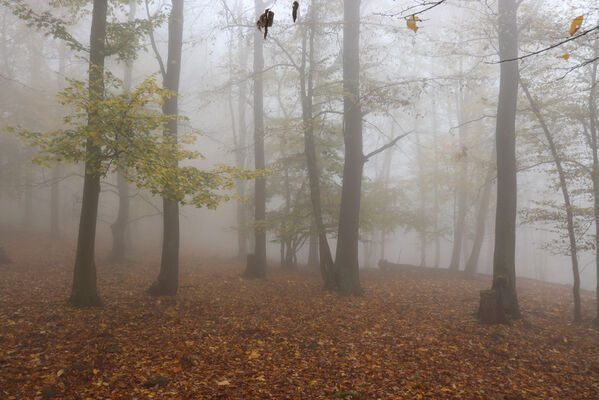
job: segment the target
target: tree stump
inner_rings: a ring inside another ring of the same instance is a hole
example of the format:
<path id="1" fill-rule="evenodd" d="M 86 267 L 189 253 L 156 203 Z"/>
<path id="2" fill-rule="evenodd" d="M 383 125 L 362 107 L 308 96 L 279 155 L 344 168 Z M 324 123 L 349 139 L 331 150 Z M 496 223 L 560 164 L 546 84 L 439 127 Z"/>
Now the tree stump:
<path id="1" fill-rule="evenodd" d="M 506 279 L 502 277 L 496 277 L 493 282 L 493 288 L 488 290 L 482 290 L 480 293 L 480 302 L 478 312 L 478 318 L 481 323 L 490 324 L 503 324 L 508 323 L 508 319 L 504 311 L 502 297 L 504 289 L 506 285 Z"/>
<path id="2" fill-rule="evenodd" d="M 9 258 L 4 249 L 1 245 L 0 247 L 0 265 L 3 265 L 12 263 L 12 260 Z"/>
<path id="3" fill-rule="evenodd" d="M 260 279 L 265 277 L 263 271 L 259 267 L 256 256 L 253 254 L 248 254 L 246 260 L 246 268 L 243 277 L 247 279 Z"/>

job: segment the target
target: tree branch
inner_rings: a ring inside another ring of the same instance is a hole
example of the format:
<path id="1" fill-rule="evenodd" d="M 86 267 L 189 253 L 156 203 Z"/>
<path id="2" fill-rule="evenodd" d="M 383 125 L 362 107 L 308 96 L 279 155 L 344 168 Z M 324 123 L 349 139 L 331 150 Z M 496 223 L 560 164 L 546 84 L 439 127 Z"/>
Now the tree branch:
<path id="1" fill-rule="evenodd" d="M 393 146 L 401 139 L 409 134 L 409 132 L 395 138 L 390 142 L 375 150 L 362 157 L 362 162 L 365 163 L 371 158 L 376 155 Z"/>

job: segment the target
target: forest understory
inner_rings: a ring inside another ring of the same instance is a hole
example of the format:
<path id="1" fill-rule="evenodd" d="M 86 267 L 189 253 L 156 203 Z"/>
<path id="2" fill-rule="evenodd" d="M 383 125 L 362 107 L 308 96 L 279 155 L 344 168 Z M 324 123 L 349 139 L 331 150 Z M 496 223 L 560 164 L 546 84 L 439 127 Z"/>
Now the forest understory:
<path id="1" fill-rule="evenodd" d="M 362 281 L 365 292 L 363 297 L 345 298 L 323 292 L 319 272 L 304 267 L 291 272 L 271 266 L 268 280 L 241 280 L 244 264 L 182 256 L 181 285 L 178 297 L 154 298 L 146 292 L 160 266 L 150 256 L 136 255 L 130 264 L 109 264 L 98 257 L 99 291 L 106 305 L 95 309 L 77 309 L 66 304 L 71 282 L 73 252 L 69 244 L 26 234 L 1 236 L 5 249 L 16 262 L 0 269 L 0 399 L 333 399 L 337 398 L 358 399 L 599 399 L 599 331 L 592 326 L 593 293 L 583 292 L 584 321 L 581 326 L 571 324 L 571 291 L 569 287 L 519 279 L 518 291 L 525 320 L 502 326 L 487 326 L 477 323 L 478 290 L 489 287 L 490 277 L 480 276 L 470 280 L 448 275 L 446 271 L 427 269 L 414 272 L 362 270 Z"/>

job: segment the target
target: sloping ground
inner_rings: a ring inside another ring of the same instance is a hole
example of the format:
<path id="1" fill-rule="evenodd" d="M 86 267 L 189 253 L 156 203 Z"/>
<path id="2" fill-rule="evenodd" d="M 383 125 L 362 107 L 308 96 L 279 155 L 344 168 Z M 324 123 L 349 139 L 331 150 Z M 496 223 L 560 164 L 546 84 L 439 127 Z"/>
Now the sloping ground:
<path id="1" fill-rule="evenodd" d="M 327 399 L 339 398 L 382 399 L 599 399 L 599 331 L 591 327 L 594 297 L 586 292 L 583 297 L 586 321 L 582 326 L 572 326 L 570 290 L 561 286 L 522 281 L 519 289 L 521 306 L 528 321 L 500 327 L 479 325 L 474 318 L 479 290 L 487 287 L 489 279 L 466 281 L 430 271 L 402 272 L 363 271 L 365 294 L 362 298 L 342 298 L 322 292 L 317 272 L 269 270 L 269 281 L 244 281 L 239 278 L 243 267 L 219 262 L 183 263 L 180 296 L 173 298 L 154 299 L 144 292 L 157 273 L 157 261 L 139 265 L 106 265 L 100 267 L 100 291 L 107 304 L 103 309 L 74 309 L 63 303 L 69 291 L 72 252 L 41 238 L 30 241 L 1 238 L 16 264 L 0 269 L 0 399 L 62 398 L 67 399 Z"/>

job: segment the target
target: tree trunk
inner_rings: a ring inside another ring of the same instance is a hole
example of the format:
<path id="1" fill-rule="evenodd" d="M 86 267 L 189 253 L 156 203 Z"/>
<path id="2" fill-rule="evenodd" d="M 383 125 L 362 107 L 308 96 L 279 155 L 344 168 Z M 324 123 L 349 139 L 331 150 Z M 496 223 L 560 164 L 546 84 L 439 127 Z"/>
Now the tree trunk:
<path id="1" fill-rule="evenodd" d="M 86 144 L 86 155 L 84 185 L 75 263 L 73 284 L 70 299 L 71 304 L 78 306 L 98 306 L 102 304 L 98 295 L 95 259 L 95 242 L 97 218 L 100 189 L 100 161 L 98 157 L 100 151 L 89 138 Z M 93 0 L 92 21 L 90 39 L 89 94 L 91 103 L 102 101 L 104 94 L 104 69 L 106 29 L 107 0 Z M 88 114 L 88 125 L 92 126 L 97 123 L 98 115 L 93 111 Z"/>
<path id="2" fill-rule="evenodd" d="M 60 237 L 60 180 L 62 173 L 62 169 L 60 166 L 56 166 L 52 172 L 52 180 L 50 198 L 50 231 L 51 235 L 54 240 L 58 240 Z"/>
<path id="3" fill-rule="evenodd" d="M 465 114 L 463 109 L 464 97 L 462 86 L 462 81 L 458 82 L 459 87 L 457 99 L 457 111 L 459 126 L 459 152 L 456 157 L 458 167 L 456 191 L 457 207 L 457 217 L 454 221 L 453 244 L 451 259 L 449 269 L 453 271 L 459 271 L 462 251 L 462 246 L 464 238 L 467 209 L 467 192 L 466 188 L 467 174 L 467 149 L 463 143 L 465 134 L 464 132 Z"/>
<path id="4" fill-rule="evenodd" d="M 33 213 L 33 190 L 32 165 L 29 163 L 24 167 L 25 171 L 24 182 L 25 180 L 23 196 L 24 194 L 23 202 L 23 206 L 22 223 L 23 227 L 28 229 L 32 227 Z"/>
<path id="5" fill-rule="evenodd" d="M 483 188 L 483 190 L 479 200 L 476 218 L 476 224 L 474 240 L 470 254 L 465 266 L 465 271 L 466 276 L 473 276 L 476 272 L 485 232 L 485 225 L 490 201 L 492 186 L 492 182 L 495 170 L 490 167 Z"/>
<path id="6" fill-rule="evenodd" d="M 129 186 L 125 178 L 123 171 L 119 170 L 117 173 L 117 186 L 119 201 L 119 205 L 117 217 L 115 221 L 111 226 L 113 240 L 111 253 L 109 257 L 110 260 L 119 263 L 126 261 L 127 243 L 126 233 L 127 231 L 129 220 Z"/>
<path id="7" fill-rule="evenodd" d="M 362 293 L 359 277 L 358 250 L 359 234 L 359 221 L 363 164 L 362 119 L 359 84 L 360 62 L 359 56 L 360 20 L 360 0 L 344 0 L 343 49 L 343 97 L 344 103 L 343 128 L 345 152 L 341 199 L 335 269 L 337 286 L 340 293 L 346 295 L 358 295 Z"/>
<path id="8" fill-rule="evenodd" d="M 236 166 L 242 169 L 246 169 L 247 153 L 247 124 L 246 120 L 247 84 L 247 79 L 242 79 L 238 86 L 239 91 L 237 101 L 237 121 L 238 129 L 235 128 L 234 103 L 232 89 L 232 84 L 229 91 L 229 103 L 232 121 L 232 127 L 234 135 L 235 155 Z M 247 205 L 244 200 L 246 195 L 247 181 L 242 179 L 236 182 L 236 190 L 240 199 L 236 204 L 237 236 L 237 259 L 241 261 L 246 259 L 248 252 L 248 214 Z M 241 71 L 246 68 L 248 53 L 245 40 L 239 40 L 238 64 Z M 230 55 L 231 68 L 230 72 L 231 82 L 233 79 L 233 62 L 232 51 Z M 240 28 L 239 36 L 243 37 L 243 28 Z M 232 36 L 232 42 L 236 39 Z"/>
<path id="9" fill-rule="evenodd" d="M 516 222 L 517 206 L 517 179 L 515 143 L 515 125 L 518 90 L 518 61 L 510 61 L 500 63 L 500 84 L 496 128 L 497 176 L 497 204 L 495 230 L 495 239 L 493 269 L 493 290 L 501 292 L 501 304 L 506 314 L 517 319 L 521 316 L 519 308 L 516 290 L 515 255 Z M 501 60 L 513 59 L 518 57 L 518 42 L 517 5 L 516 0 L 499 0 L 498 5 L 499 24 L 498 28 L 499 54 Z M 498 282 L 504 282 L 500 288 Z"/>
<path id="10" fill-rule="evenodd" d="M 4 265 L 12 263 L 12 261 L 4 249 L 3 246 L 0 245 L 0 265 Z"/>
<path id="11" fill-rule="evenodd" d="M 256 29 L 254 31 L 254 59 L 253 63 L 254 77 L 254 146 L 255 168 L 261 170 L 265 169 L 264 138 L 264 118 L 263 95 L 263 72 L 264 68 L 263 45 L 263 38 L 261 32 Z M 252 262 L 247 264 L 244 276 L 247 278 L 266 278 L 266 234 L 264 225 L 266 217 L 266 181 L 265 177 L 255 178 L 255 188 L 254 239 L 254 253 L 252 258 Z M 262 0 L 255 0 L 255 13 L 257 19 L 265 9 Z"/>
<path id="12" fill-rule="evenodd" d="M 595 41 L 594 48 L 594 54 L 595 60 L 592 65 L 592 70 L 591 83 L 589 97 L 589 110 L 590 126 L 591 142 L 593 157 L 592 182 L 593 186 L 594 204 L 595 233 L 596 271 L 596 313 L 595 324 L 599 324 L 599 153 L 598 155 L 599 146 L 597 134 L 597 112 L 596 93 L 598 61 L 597 57 L 599 53 L 599 41 Z"/>
<path id="13" fill-rule="evenodd" d="M 155 295 L 176 295 L 178 290 L 179 254 L 180 235 L 179 228 L 179 202 L 163 197 L 163 237 L 160 272 L 156 282 L 151 287 L 149 292 Z M 164 87 L 175 94 L 170 97 L 164 99 L 163 114 L 167 116 L 178 116 L 178 96 L 181 68 L 184 7 L 184 0 L 172 0 L 172 6 L 168 24 L 169 37 L 168 42 L 168 51 L 166 75 L 164 81 Z M 177 144 L 178 124 L 177 118 L 169 118 L 164 131 L 165 140 L 173 145 Z M 170 161 L 176 166 L 179 160 L 174 159 Z"/>
<path id="14" fill-rule="evenodd" d="M 314 216 L 312 216 L 311 227 L 311 231 L 309 239 L 309 244 L 307 265 L 312 266 L 319 266 L 319 252 L 318 250 L 319 246 L 318 231 L 317 230 Z"/>
<path id="15" fill-rule="evenodd" d="M 52 176 L 50 211 L 50 231 L 52 238 L 56 240 L 60 238 L 60 180 L 63 173 L 63 169 L 61 163 L 53 169 Z M 66 59 L 68 56 L 68 49 L 65 45 L 61 44 L 59 48 L 59 60 L 57 86 L 60 90 L 63 86 L 66 67 Z"/>
<path id="16" fill-rule="evenodd" d="M 581 313 L 580 286 L 580 275 L 577 256 L 576 234 L 575 232 L 573 211 L 568 188 L 566 174 L 563 168 L 562 161 L 551 133 L 538 107 L 536 102 L 532 97 L 526 85 L 519 79 L 520 84 L 527 98 L 536 117 L 541 125 L 551 153 L 557 171 L 564 202 L 566 213 L 570 252 L 573 275 L 574 322 L 580 322 L 582 318 Z"/>
<path id="17" fill-rule="evenodd" d="M 129 186 L 125 178 L 125 171 L 117 170 L 117 188 L 119 200 L 119 205 L 117 217 L 111 227 L 113 240 L 111 253 L 109 259 L 114 262 L 121 263 L 126 261 L 127 247 L 128 242 L 127 238 L 127 234 L 129 223 L 130 195 Z M 133 61 L 128 61 L 125 66 L 123 85 L 123 89 L 127 92 L 131 90 L 132 80 Z M 136 8 L 136 2 L 132 0 L 129 4 L 129 10 L 128 19 L 131 23 L 135 18 Z"/>
<path id="18" fill-rule="evenodd" d="M 337 286 L 334 280 L 334 264 L 323 221 L 320 188 L 320 171 L 318 167 L 317 153 L 314 135 L 313 102 L 314 41 L 316 24 L 314 18 L 316 14 L 315 9 L 317 2 L 313 2 L 311 7 L 309 21 L 309 48 L 307 43 L 308 37 L 305 27 L 302 38 L 302 61 L 300 73 L 300 90 L 304 131 L 304 144 L 308 173 L 313 219 L 318 237 L 318 243 L 319 265 L 325 289 L 332 290 Z M 307 59 L 310 63 L 306 71 Z"/>

